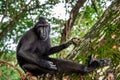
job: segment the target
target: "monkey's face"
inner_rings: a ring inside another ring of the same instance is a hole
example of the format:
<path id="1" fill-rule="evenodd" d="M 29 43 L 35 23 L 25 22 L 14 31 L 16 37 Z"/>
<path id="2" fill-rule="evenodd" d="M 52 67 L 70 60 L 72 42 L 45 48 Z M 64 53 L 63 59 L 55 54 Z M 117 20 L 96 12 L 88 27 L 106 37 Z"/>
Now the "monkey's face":
<path id="1" fill-rule="evenodd" d="M 50 24 L 46 21 L 44 17 L 40 17 L 38 22 L 36 23 L 35 27 L 35 31 L 39 37 L 41 41 L 42 40 L 47 40 L 49 36 L 50 32 Z"/>
<path id="2" fill-rule="evenodd" d="M 37 24 L 36 27 L 37 31 L 36 29 L 37 33 L 38 37 L 39 36 L 41 40 L 47 40 L 49 36 L 50 32 L 50 27 L 49 23 L 45 23 L 47 24 Z"/>

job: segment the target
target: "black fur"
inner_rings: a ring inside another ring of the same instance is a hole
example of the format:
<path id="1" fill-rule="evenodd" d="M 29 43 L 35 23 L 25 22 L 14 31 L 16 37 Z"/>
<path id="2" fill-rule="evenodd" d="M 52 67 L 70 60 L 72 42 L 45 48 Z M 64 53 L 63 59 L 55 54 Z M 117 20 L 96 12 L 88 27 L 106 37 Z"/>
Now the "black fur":
<path id="1" fill-rule="evenodd" d="M 50 58 L 49 55 L 53 54 L 62 50 L 66 48 L 72 44 L 74 42 L 71 40 L 64 44 L 58 46 L 52 47 L 51 47 L 49 35 L 50 33 L 50 26 L 46 20 L 42 17 L 41 16 L 39 20 L 36 24 L 35 27 L 27 31 L 23 36 L 19 42 L 17 48 L 17 58 L 18 62 L 21 67 L 25 72 L 28 71 L 32 73 L 34 75 L 36 75 L 48 73 L 65 73 L 63 72 L 72 73 L 80 73 L 82 74 L 90 72 L 101 66 L 103 66 L 106 62 L 106 60 L 100 61 L 102 60 L 95 60 L 90 61 L 89 65 L 84 65 L 76 63 L 71 61 L 67 61 L 63 60 Z"/>

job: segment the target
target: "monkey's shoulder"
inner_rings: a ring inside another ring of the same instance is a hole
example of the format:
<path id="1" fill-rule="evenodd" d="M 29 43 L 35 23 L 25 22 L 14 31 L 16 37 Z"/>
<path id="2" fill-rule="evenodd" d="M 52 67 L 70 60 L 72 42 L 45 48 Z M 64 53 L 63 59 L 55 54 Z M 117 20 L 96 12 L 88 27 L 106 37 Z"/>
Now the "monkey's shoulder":
<path id="1" fill-rule="evenodd" d="M 36 38 L 37 37 L 33 29 L 33 28 L 29 30 L 24 33 L 22 37 L 23 39 L 27 39 L 27 40 L 32 38 Z"/>

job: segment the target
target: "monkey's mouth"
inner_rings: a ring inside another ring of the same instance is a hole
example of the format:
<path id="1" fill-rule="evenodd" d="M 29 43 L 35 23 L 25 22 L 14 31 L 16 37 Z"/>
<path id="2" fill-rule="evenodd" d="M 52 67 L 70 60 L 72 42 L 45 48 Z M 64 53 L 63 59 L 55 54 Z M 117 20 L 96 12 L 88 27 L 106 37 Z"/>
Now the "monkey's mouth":
<path id="1" fill-rule="evenodd" d="M 41 38 L 44 39 L 46 38 L 46 35 L 42 35 Z"/>
<path id="2" fill-rule="evenodd" d="M 48 38 L 48 36 L 46 35 L 42 35 L 40 34 L 41 41 L 42 40 L 47 40 Z"/>

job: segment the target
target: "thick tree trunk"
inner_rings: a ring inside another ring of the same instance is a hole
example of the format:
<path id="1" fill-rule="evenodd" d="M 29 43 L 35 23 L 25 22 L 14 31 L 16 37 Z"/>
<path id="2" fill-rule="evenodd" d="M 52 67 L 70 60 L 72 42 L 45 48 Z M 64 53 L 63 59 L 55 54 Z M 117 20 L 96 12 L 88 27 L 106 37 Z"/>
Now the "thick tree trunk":
<path id="1" fill-rule="evenodd" d="M 120 36 L 117 34 L 120 34 L 120 0 L 115 0 L 108 8 L 101 17 L 95 24 L 91 29 L 84 37 L 85 40 L 76 47 L 74 51 L 71 54 L 70 52 L 71 56 L 70 54 L 69 58 L 74 58 L 74 59 L 78 57 L 79 59 L 80 55 L 79 57 L 80 54 L 85 54 L 90 53 L 95 51 L 99 48 L 110 43 L 108 42 L 110 38 L 112 40 L 113 38 L 111 37 L 115 36 L 116 39 L 118 39 L 120 38 Z M 120 43 L 119 46 L 116 47 L 120 48 Z M 113 43 L 116 43 L 114 40 Z M 119 40 L 117 40 L 118 42 Z M 109 45 L 108 47 L 110 47 Z"/>
<path id="2" fill-rule="evenodd" d="M 107 75 L 104 75 L 104 79 L 113 78 L 115 80 L 117 80 L 119 78 L 120 70 L 120 65 L 119 67 L 120 63 L 120 0 L 114 0 L 114 1 L 108 8 L 101 17 L 95 24 L 91 29 L 84 37 L 84 41 L 82 43 L 78 43 L 78 44 L 74 50 L 68 55 L 70 56 L 67 56 L 67 59 L 71 59 L 76 60 L 79 62 L 85 62 L 87 58 L 87 56 L 91 55 L 92 54 L 96 56 L 94 57 L 101 58 L 109 58 L 111 60 L 111 64 L 110 64 L 108 69 L 104 70 L 101 69 L 101 73 L 102 72 Z M 95 78 L 93 79 L 99 79 L 97 78 L 101 76 L 100 74 L 99 76 L 99 72 L 94 72 L 95 74 L 91 76 Z M 112 74 L 112 77 L 108 75 L 111 74 Z"/>

